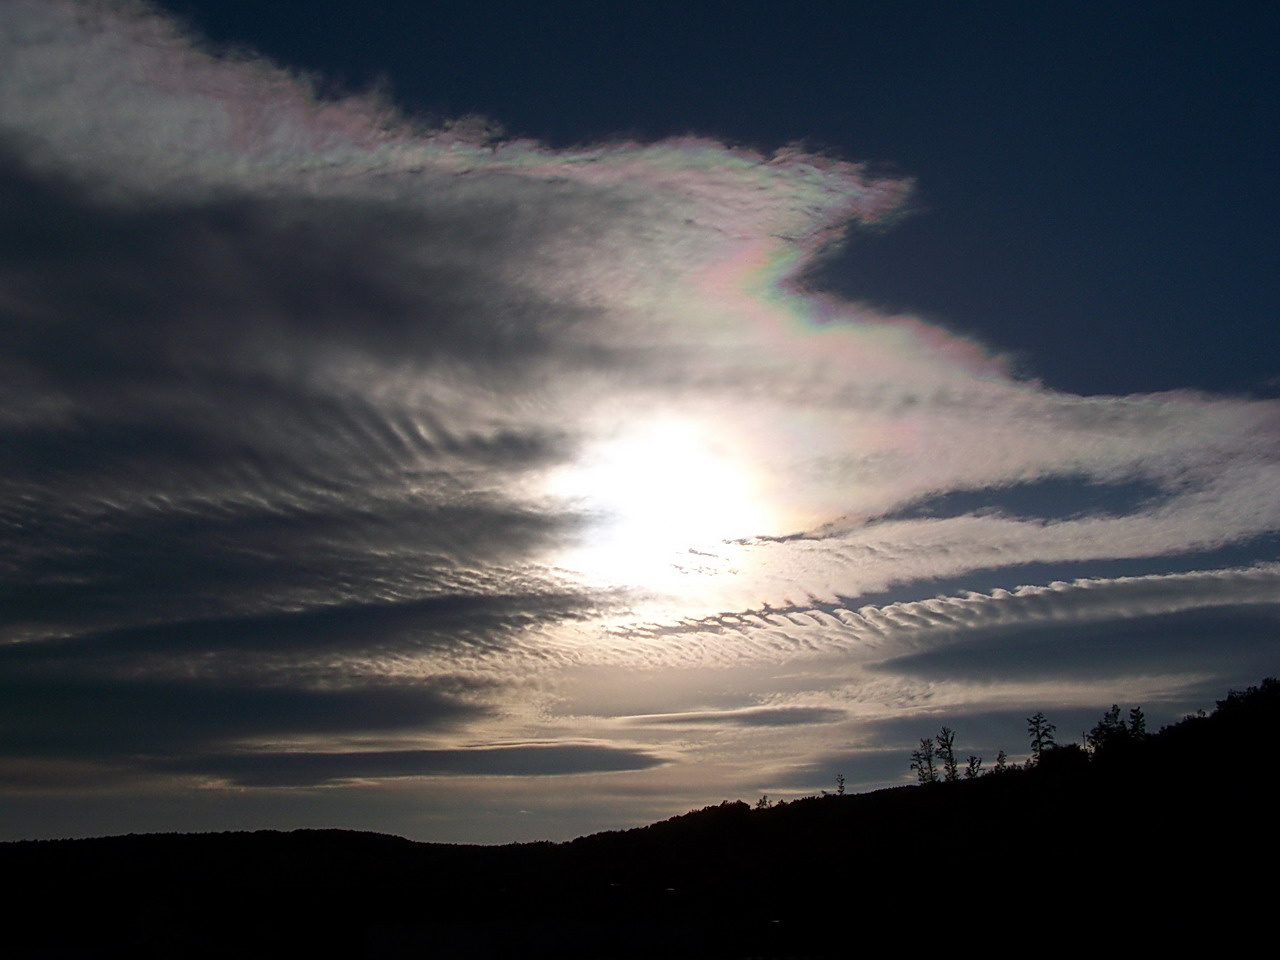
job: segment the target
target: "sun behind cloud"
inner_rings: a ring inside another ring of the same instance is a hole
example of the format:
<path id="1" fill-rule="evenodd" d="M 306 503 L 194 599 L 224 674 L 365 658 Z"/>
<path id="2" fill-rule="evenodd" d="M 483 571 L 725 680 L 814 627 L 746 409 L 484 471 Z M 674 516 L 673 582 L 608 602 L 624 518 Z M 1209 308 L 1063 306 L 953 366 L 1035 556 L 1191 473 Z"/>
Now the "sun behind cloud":
<path id="1" fill-rule="evenodd" d="M 548 480 L 549 494 L 589 518 L 581 540 L 555 559 L 558 565 L 589 581 L 659 590 L 691 575 L 713 575 L 724 571 L 727 563 L 721 548 L 726 541 L 773 532 L 780 518 L 767 501 L 750 462 L 738 454 L 713 424 L 694 419 L 663 415 L 640 420 L 587 444 L 578 460 L 559 469 Z"/>

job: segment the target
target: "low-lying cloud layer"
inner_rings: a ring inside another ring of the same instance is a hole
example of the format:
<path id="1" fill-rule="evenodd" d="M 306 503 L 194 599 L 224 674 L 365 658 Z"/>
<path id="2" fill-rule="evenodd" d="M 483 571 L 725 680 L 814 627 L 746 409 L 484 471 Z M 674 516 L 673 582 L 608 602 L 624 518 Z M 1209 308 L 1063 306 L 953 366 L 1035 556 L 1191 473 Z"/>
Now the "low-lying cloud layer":
<path id="1" fill-rule="evenodd" d="M 0 19 L 0 447 L 0 551 L 5 613 L 0 625 L 6 782 L 42 780 L 74 793 L 57 764 L 90 764 L 165 796 L 199 774 L 203 789 L 629 771 L 668 778 L 632 788 L 677 797 L 708 788 L 681 761 L 712 761 L 732 786 L 762 782 L 787 757 L 830 754 L 798 732 L 811 728 L 875 751 L 863 734 L 874 719 L 940 707 L 973 712 L 1040 694 L 1045 676 L 1097 677 L 1078 627 L 1118 637 L 1113 669 L 1136 694 L 1167 698 L 1266 663 L 1280 591 L 1266 538 L 1280 530 L 1280 403 L 1189 393 L 1081 398 L 1015 378 L 998 353 L 913 317 L 888 316 L 805 289 L 805 272 L 849 224 L 891 221 L 911 187 L 844 162 L 787 150 L 768 157 L 699 139 L 554 150 L 451 128 L 424 132 L 373 99 L 319 101 L 305 83 L 263 62 L 207 54 L 141 5 L 12 0 Z M 631 712 L 564 712 L 583 669 L 660 671 L 720 669 L 741 684 L 731 709 L 705 692 Z M 1019 586 L 1020 566 L 1150 560 L 1148 575 Z M 1164 576 L 1161 558 L 1257 545 L 1256 563 Z M 1000 569 L 1010 589 L 928 599 L 927 583 Z M 1212 656 L 1211 624 L 1249 655 L 1225 665 Z M 792 681 L 819 661 L 836 665 L 827 684 Z M 1092 492 L 1064 510 L 1049 499 L 1074 485 Z M 911 600 L 862 606 L 857 598 L 893 589 Z"/>

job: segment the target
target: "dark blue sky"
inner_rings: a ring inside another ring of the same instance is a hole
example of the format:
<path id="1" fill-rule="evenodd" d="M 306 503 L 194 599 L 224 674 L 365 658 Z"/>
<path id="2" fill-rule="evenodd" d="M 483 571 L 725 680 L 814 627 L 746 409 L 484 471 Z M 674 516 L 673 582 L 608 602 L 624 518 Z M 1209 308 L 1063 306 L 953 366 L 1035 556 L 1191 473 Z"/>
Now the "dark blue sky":
<path id="1" fill-rule="evenodd" d="M 669 3 L 344 3 L 170 0 L 165 2 L 218 44 L 243 45 L 320 76 L 331 91 L 382 85 L 405 110 L 440 117 L 484 113 L 511 133 L 560 145 L 620 136 L 647 139 L 693 132 L 768 149 L 799 139 L 849 159 L 870 161 L 918 179 L 917 214 L 881 235 L 861 235 L 814 279 L 843 295 L 929 316 L 1018 358 L 1021 373 L 1074 393 L 1130 393 L 1190 387 L 1268 397 L 1280 393 L 1280 336 L 1272 315 L 1280 288 L 1276 253 L 1277 61 L 1271 48 L 1280 13 L 1271 5 L 1131 4 Z"/>

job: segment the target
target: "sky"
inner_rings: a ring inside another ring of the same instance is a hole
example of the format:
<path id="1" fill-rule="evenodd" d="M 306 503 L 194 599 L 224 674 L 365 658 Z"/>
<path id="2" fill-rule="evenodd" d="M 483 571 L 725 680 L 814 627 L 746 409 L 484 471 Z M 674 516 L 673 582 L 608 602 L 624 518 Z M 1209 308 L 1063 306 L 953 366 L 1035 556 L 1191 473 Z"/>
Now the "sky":
<path id="1" fill-rule="evenodd" d="M 1154 728 L 1280 670 L 1280 355 L 1276 303 L 1276 14 L 1259 5 L 704 3 L 692 5 L 3 0 L 0 35 L 0 839 L 264 828 L 349 827 L 450 843 L 557 839 L 647 823 L 725 799 L 781 798 L 910 784 L 909 751 L 947 724 L 961 754 L 1026 756 L 1026 718 L 1039 709 L 1071 741 L 1113 703 L 1143 707 Z"/>

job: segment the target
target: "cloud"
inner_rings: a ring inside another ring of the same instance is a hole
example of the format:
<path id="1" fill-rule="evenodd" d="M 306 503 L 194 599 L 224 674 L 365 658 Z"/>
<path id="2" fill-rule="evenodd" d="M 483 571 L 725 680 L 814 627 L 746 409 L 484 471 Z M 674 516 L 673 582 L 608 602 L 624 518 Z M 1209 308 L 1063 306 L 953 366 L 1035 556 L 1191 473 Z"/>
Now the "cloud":
<path id="1" fill-rule="evenodd" d="M 428 597 L 414 600 L 320 605 L 301 611 L 284 611 L 254 616 L 173 621 L 0 646 L 0 661 L 12 670 L 72 673 L 81 668 L 109 668 L 117 670 L 174 669 L 190 672 L 190 661 L 199 661 L 206 676 L 234 674 L 250 663 L 255 671 L 269 672 L 276 667 L 297 670 L 299 656 L 318 664 L 420 653 L 451 647 L 502 648 L 505 639 L 516 636 L 541 619 L 554 622 L 586 616 L 598 609 L 597 600 L 585 595 L 520 594 L 488 595 L 477 592 Z"/>
<path id="2" fill-rule="evenodd" d="M 246 753 L 195 757 L 178 761 L 156 761 L 150 765 L 163 771 L 223 777 L 240 786 L 306 786 L 346 780 L 437 776 L 505 776 L 540 777 L 650 769 L 666 761 L 643 751 L 600 745 L 563 743 L 442 750 L 362 751 L 339 753 L 302 752 L 280 753 Z"/>
<path id="3" fill-rule="evenodd" d="M 950 643 L 928 650 L 885 659 L 871 668 L 895 674 L 942 680 L 948 679 L 1002 681 L 1063 677 L 1106 681 L 1132 675 L 1209 673 L 1239 678 L 1259 677 L 1272 673 L 1280 645 L 1280 601 L 1253 608 L 1211 608 L 1107 622 L 1103 631 L 1096 622 L 1042 623 L 983 631 L 973 638 L 953 637 Z"/>
<path id="4" fill-rule="evenodd" d="M 1228 609 L 1238 610 L 1243 622 L 1262 616 L 1280 599 L 1280 565 L 1265 562 L 1251 567 L 1107 579 L 1085 578 L 978 593 L 850 608 L 836 602 L 729 612 L 705 619 L 627 628 L 620 634 L 616 655 L 652 665 L 692 660 L 708 664 L 771 662 L 839 655 L 864 663 L 886 659 L 904 651 L 971 638 L 1013 637 L 1028 631 L 1070 626 L 1078 634 L 1142 620 L 1167 624 L 1173 618 Z"/>
<path id="5" fill-rule="evenodd" d="M 532 358 L 533 323 L 518 348 L 504 349 L 487 320 L 505 311 L 497 280 L 468 277 L 463 267 L 436 279 L 391 266 L 407 243 L 393 210 L 324 211 L 325 202 L 255 200 L 210 207 L 119 210 L 64 196 L 0 227 L 11 273 L 0 345 L 11 374 L 0 436 L 14 455 L 4 481 L 9 523 L 8 581 L 25 587 L 11 599 L 20 622 L 67 630 L 67 610 L 99 622 L 126 624 L 140 613 L 180 618 L 230 610 L 244 615 L 336 600 L 395 600 L 474 587 L 495 567 L 522 562 L 575 528 L 578 518 L 550 514 L 501 491 L 501 479 L 564 458 L 566 441 L 554 423 L 518 424 L 502 416 L 500 390 L 480 389 L 486 413 L 471 419 L 429 395 L 463 374 L 510 382 Z M 421 383 L 411 384 L 392 355 L 413 357 Z M 45 230 L 42 256 L 32 261 L 31 222 Z M 501 302 L 487 310 L 466 302 L 460 288 Z M 510 293 L 527 319 L 537 301 Z M 11 188 L 29 198 L 41 190 L 22 179 Z M 445 231 L 455 252 L 464 242 L 458 231 Z M 420 223 L 413 244 L 433 233 Z M 352 384 L 363 368 L 372 382 Z"/>
<path id="6" fill-rule="evenodd" d="M 630 716 L 622 718 L 628 725 L 649 726 L 718 726 L 771 727 L 831 723 L 844 719 L 844 711 L 829 708 L 790 706 L 786 707 L 761 707 L 724 711 L 701 711 Z"/>
<path id="7" fill-rule="evenodd" d="M 397 686 L 382 684 L 332 690 L 211 683 L 207 680 L 135 680 L 55 676 L 9 677 L 2 687 L 0 714 L 6 734 L 2 752 L 9 757 L 49 757 L 97 759 L 113 763 L 132 763 L 137 756 L 199 753 L 214 745 L 265 738 L 275 739 L 316 735 L 350 735 L 410 731 L 437 733 L 483 717 L 488 711 L 459 697 L 448 681 Z"/>
<path id="8" fill-rule="evenodd" d="M 852 214 L 879 215 L 901 191 L 892 183 L 866 181 L 852 165 L 795 156 L 771 160 L 700 142 L 610 146 L 568 155 L 512 143 L 497 151 L 444 132 L 424 136 L 382 129 L 387 117 L 370 104 L 349 102 L 334 110 L 312 99 L 304 84 L 260 63 L 220 61 L 190 47 L 167 23 L 137 8 L 18 3 L 7 14 L 0 105 L 9 148 L 0 181 L 28 215 L 7 219 L 0 240 L 5 262 L 5 443 L 16 453 L 5 491 L 22 538 L 9 556 L 21 637 L 84 629 L 67 614 L 125 629 L 145 607 L 148 619 L 262 614 L 309 605 L 504 590 L 513 577 L 532 590 L 562 588 L 538 560 L 581 529 L 582 516 L 528 496 L 539 472 L 573 457 L 594 430 L 571 413 L 627 377 L 639 358 L 667 363 L 674 349 L 659 336 L 620 335 L 619 318 L 658 334 L 662 323 L 620 303 L 656 280 L 665 289 L 690 270 L 690 254 L 709 233 L 738 246 L 766 227 L 805 242 Z"/>
<path id="9" fill-rule="evenodd" d="M 675 543 L 651 565 L 661 573 L 689 546 L 712 559 L 662 585 L 674 606 L 845 596 L 978 568 L 1198 550 L 1275 530 L 1277 404 L 1174 395 L 1075 398 L 1010 378 L 1001 359 L 935 326 L 806 292 L 797 277 L 849 220 L 890 217 L 909 185 L 866 177 L 859 166 L 786 151 L 770 158 L 696 139 L 554 151 L 530 143 L 469 140 L 456 129 L 419 132 L 372 101 L 320 102 L 302 82 L 265 63 L 214 58 L 140 8 L 17 3 L 8 18 L 0 113 L 11 145 L 6 177 L 31 214 L 6 226 L 10 437 L 21 468 L 9 481 L 18 524 L 48 533 L 29 542 L 13 572 L 56 606 L 111 554 L 142 565 L 114 603 L 119 617 L 162 567 L 186 574 L 178 592 L 248 615 L 340 597 L 417 597 L 503 566 L 554 592 L 555 558 L 565 545 L 592 536 L 593 504 L 578 510 L 546 496 L 542 478 L 605 442 L 626 442 L 645 416 L 689 421 L 722 438 L 724 468 L 750 474 L 773 519 L 754 514 L 733 543 Z M 1049 522 L 992 517 L 880 520 L 906 505 L 956 492 L 1048 483 L 1063 477 L 1163 491 L 1125 515 Z M 148 564 L 136 543 L 166 544 L 151 524 L 191 531 L 173 563 Z M 77 506 L 64 520 L 41 506 L 51 497 Z M 66 557 L 66 541 L 110 544 Z M 289 576 L 303 553 L 322 567 Z M 692 477 L 707 465 L 688 461 L 670 467 Z M 207 567 L 190 544 L 213 544 Z"/>

